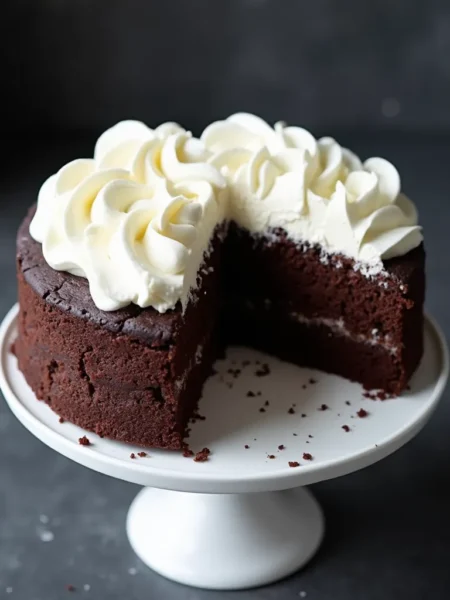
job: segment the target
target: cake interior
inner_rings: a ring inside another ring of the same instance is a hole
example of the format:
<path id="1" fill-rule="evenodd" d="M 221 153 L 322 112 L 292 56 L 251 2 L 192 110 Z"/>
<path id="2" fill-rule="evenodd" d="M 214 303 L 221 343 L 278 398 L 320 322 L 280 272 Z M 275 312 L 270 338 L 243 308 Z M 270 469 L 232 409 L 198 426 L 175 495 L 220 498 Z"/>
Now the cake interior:
<path id="1" fill-rule="evenodd" d="M 422 246 L 411 251 L 407 256 L 385 262 L 383 272 L 375 276 L 366 276 L 355 261 L 345 256 L 325 253 L 322 248 L 308 245 L 298 246 L 281 231 L 275 232 L 273 236 L 256 237 L 234 225 L 230 229 L 225 256 L 226 266 L 227 309 L 221 315 L 227 343 L 249 345 L 294 363 L 337 374 L 362 384 L 367 389 L 381 389 L 389 393 L 398 394 L 405 388 L 422 355 L 422 319 L 424 284 L 424 252 Z"/>

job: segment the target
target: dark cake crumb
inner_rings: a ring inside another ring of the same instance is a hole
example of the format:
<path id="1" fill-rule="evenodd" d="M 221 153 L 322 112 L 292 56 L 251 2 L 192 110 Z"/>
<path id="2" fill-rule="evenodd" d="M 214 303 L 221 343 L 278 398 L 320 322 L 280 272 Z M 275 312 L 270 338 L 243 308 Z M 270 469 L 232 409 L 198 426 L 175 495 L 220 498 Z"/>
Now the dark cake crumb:
<path id="1" fill-rule="evenodd" d="M 91 443 L 89 439 L 85 436 L 79 438 L 78 443 L 83 446 L 87 446 L 91 445 Z"/>
<path id="2" fill-rule="evenodd" d="M 309 439 L 310 438 L 313 438 L 314 436 L 310 434 L 308 434 Z"/>
<path id="3" fill-rule="evenodd" d="M 293 433 L 293 436 L 297 436 L 298 434 L 297 433 Z"/>
<path id="4" fill-rule="evenodd" d="M 270 374 L 270 368 L 268 364 L 267 363 L 263 363 L 259 369 L 255 372 L 255 375 L 259 377 L 266 376 Z"/>
<path id="5" fill-rule="evenodd" d="M 307 389 L 307 385 L 306 384 L 302 384 L 302 389 L 305 389 L 303 390 Z"/>
<path id="6" fill-rule="evenodd" d="M 302 418 L 306 418 L 308 416 L 304 413 L 302 413 L 301 416 Z"/>
<path id="7" fill-rule="evenodd" d="M 75 592 L 76 590 L 75 586 L 71 584 L 68 584 L 66 587 L 67 591 L 71 592 Z"/>
<path id="8" fill-rule="evenodd" d="M 265 405 L 266 407 L 269 406 L 270 402 L 269 404 L 269 401 L 265 401 L 264 407 Z"/>
<path id="9" fill-rule="evenodd" d="M 252 391 L 248 391 L 246 395 L 248 397 L 255 397 L 255 393 Z"/>
<path id="10" fill-rule="evenodd" d="M 263 412 L 262 413 L 266 412 L 265 408 L 261 407 L 259 410 L 259 412 Z"/>
<path id="11" fill-rule="evenodd" d="M 288 409 L 288 414 L 295 414 L 295 411 L 293 407 L 292 407 Z"/>
<path id="12" fill-rule="evenodd" d="M 311 378 L 310 377 L 309 382 L 311 385 L 318 383 L 317 382 L 315 379 Z"/>
<path id="13" fill-rule="evenodd" d="M 249 449 L 251 447 L 247 444 L 245 444 L 244 448 L 247 449 Z"/>
<path id="14" fill-rule="evenodd" d="M 275 459 L 276 457 L 276 456 L 272 454 L 267 456 L 269 457 L 267 458 L 271 459 Z"/>
<path id="15" fill-rule="evenodd" d="M 259 390 L 256 394 L 257 396 L 261 396 L 262 394 L 261 390 L 260 392 Z"/>
<path id="16" fill-rule="evenodd" d="M 194 456 L 194 452 L 190 449 L 188 444 L 185 442 L 184 441 L 182 447 L 183 453 L 183 457 L 189 458 L 193 456 Z"/>
<path id="17" fill-rule="evenodd" d="M 343 425 L 342 428 L 345 432 L 349 432 L 350 431 L 350 427 L 347 425 Z"/>
<path id="18" fill-rule="evenodd" d="M 312 454 L 304 452 L 306 453 L 303 453 L 303 459 L 306 460 L 310 461 L 313 460 Z"/>
<path id="19" fill-rule="evenodd" d="M 131 459 L 136 459 L 136 457 L 135 453 L 131 453 L 130 456 Z"/>
<path id="20" fill-rule="evenodd" d="M 324 404 L 322 404 L 319 408 L 318 410 L 321 411 L 325 411 L 329 409 L 328 405 Z"/>
<path id="21" fill-rule="evenodd" d="M 282 444 L 278 446 L 278 450 L 284 450 L 285 448 L 286 447 Z"/>
<path id="22" fill-rule="evenodd" d="M 296 461 L 289 461 L 288 463 L 290 468 L 299 467 L 300 465 L 300 463 Z"/>
<path id="23" fill-rule="evenodd" d="M 242 370 L 238 368 L 234 369 L 230 369 L 232 368 L 228 369 L 228 373 L 232 375 L 235 379 L 240 375 L 241 371 Z"/>
<path id="24" fill-rule="evenodd" d="M 142 458 L 142 457 L 146 457 L 147 455 L 147 453 L 143 451 L 139 452 L 138 451 L 138 456 Z"/>
<path id="25" fill-rule="evenodd" d="M 197 452 L 194 458 L 195 463 L 196 462 L 203 462 L 207 461 L 209 456 L 211 453 L 209 449 L 204 447 L 201 451 Z"/>
<path id="26" fill-rule="evenodd" d="M 62 424 L 65 422 L 64 418 L 60 417 L 59 418 L 59 423 Z"/>
<path id="27" fill-rule="evenodd" d="M 366 410 L 362 408 L 361 409 L 357 411 L 357 415 L 359 418 L 363 418 L 367 417 L 369 413 Z"/>

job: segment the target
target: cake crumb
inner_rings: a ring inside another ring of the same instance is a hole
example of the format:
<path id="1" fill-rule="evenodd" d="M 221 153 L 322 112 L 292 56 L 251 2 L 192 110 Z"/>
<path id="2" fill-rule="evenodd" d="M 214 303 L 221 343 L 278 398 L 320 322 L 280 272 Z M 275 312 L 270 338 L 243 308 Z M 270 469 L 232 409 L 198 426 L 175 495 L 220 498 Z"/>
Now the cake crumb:
<path id="1" fill-rule="evenodd" d="M 313 385 L 317 383 L 317 382 L 314 378 L 310 378 L 309 381 L 310 384 Z"/>
<path id="2" fill-rule="evenodd" d="M 244 448 L 247 449 L 249 449 L 251 447 L 247 444 L 245 444 Z"/>
<path id="3" fill-rule="evenodd" d="M 306 453 L 303 453 L 303 459 L 306 460 L 310 461 L 313 460 L 312 454 L 304 452 Z"/>
<path id="4" fill-rule="evenodd" d="M 297 436 L 298 434 L 297 433 L 293 433 L 293 436 Z"/>
<path id="5" fill-rule="evenodd" d="M 232 368 L 228 369 L 228 373 L 233 376 L 234 379 L 238 378 L 238 377 L 241 373 L 241 369 L 238 368 L 234 369 L 230 369 Z"/>
<path id="6" fill-rule="evenodd" d="M 299 467 L 300 465 L 300 463 L 296 461 L 289 461 L 288 463 L 289 467 L 293 468 L 295 467 Z"/>
<path id="7" fill-rule="evenodd" d="M 276 456 L 272 454 L 267 456 L 269 457 L 267 458 L 271 459 L 275 459 L 276 457 Z"/>
<path id="8" fill-rule="evenodd" d="M 325 411 L 329 409 L 328 405 L 324 404 L 322 404 L 319 408 L 318 410 L 321 411 Z"/>
<path id="9" fill-rule="evenodd" d="M 261 366 L 255 373 L 256 376 L 261 377 L 266 376 L 270 374 L 270 368 L 268 364 L 267 363 L 263 363 Z"/>
<path id="10" fill-rule="evenodd" d="M 261 396 L 262 394 L 261 390 L 260 392 L 259 390 L 256 394 L 257 396 Z"/>
<path id="11" fill-rule="evenodd" d="M 265 400 L 264 406 L 268 407 L 270 404 L 268 400 L 266 402 Z"/>
<path id="12" fill-rule="evenodd" d="M 90 440 L 85 436 L 84 436 L 80 438 L 79 439 L 78 441 L 80 445 L 85 446 L 90 446 L 91 444 Z"/>
<path id="13" fill-rule="evenodd" d="M 139 452 L 138 451 L 137 455 L 142 458 L 142 457 L 146 457 L 147 455 L 147 453 L 143 451 Z"/>
<path id="14" fill-rule="evenodd" d="M 62 424 L 65 422 L 64 418 L 60 417 L 59 418 L 59 423 Z"/>
<path id="15" fill-rule="evenodd" d="M 295 414 L 295 411 L 293 407 L 289 408 L 287 412 L 289 413 L 287 414 Z"/>
<path id="16" fill-rule="evenodd" d="M 183 453 L 183 457 L 189 458 L 193 456 L 194 456 L 194 452 L 190 449 L 188 444 L 185 442 L 184 441 L 182 447 Z"/>
<path id="17" fill-rule="evenodd" d="M 345 404 L 349 406 L 351 405 L 350 401 L 346 400 L 348 401 L 345 401 Z"/>
<path id="18" fill-rule="evenodd" d="M 131 453 L 130 456 L 131 459 L 136 459 L 136 457 L 135 453 Z"/>
<path id="19" fill-rule="evenodd" d="M 345 432 L 349 432 L 350 431 L 350 427 L 347 425 L 343 425 L 342 428 Z"/>
<path id="20" fill-rule="evenodd" d="M 211 453 L 209 449 L 205 447 L 201 451 L 197 452 L 194 458 L 195 463 L 196 462 L 203 462 L 207 461 L 209 456 Z"/>
<path id="21" fill-rule="evenodd" d="M 255 393 L 252 391 L 248 391 L 246 395 L 248 397 L 255 397 Z"/>
<path id="22" fill-rule="evenodd" d="M 259 410 L 259 412 L 263 413 L 266 412 L 265 408 L 261 407 Z"/>
<path id="23" fill-rule="evenodd" d="M 356 412 L 358 413 L 356 413 L 359 418 L 363 418 L 367 417 L 369 413 L 364 409 L 362 407 L 361 409 Z"/>
<path id="24" fill-rule="evenodd" d="M 75 586 L 71 584 L 68 584 L 66 587 L 67 591 L 71 592 L 75 592 L 76 590 Z"/>
<path id="25" fill-rule="evenodd" d="M 305 389 L 303 390 L 307 389 L 307 385 L 306 384 L 302 384 L 302 389 Z"/>
<path id="26" fill-rule="evenodd" d="M 314 436 L 310 434 L 308 434 L 309 439 L 310 438 L 313 438 Z"/>
<path id="27" fill-rule="evenodd" d="M 302 418 L 306 418 L 308 416 L 304 413 L 302 413 L 301 416 Z"/>
<path id="28" fill-rule="evenodd" d="M 278 447 L 278 451 L 279 450 L 281 451 L 285 449 L 285 446 L 282 444 L 281 443 Z"/>

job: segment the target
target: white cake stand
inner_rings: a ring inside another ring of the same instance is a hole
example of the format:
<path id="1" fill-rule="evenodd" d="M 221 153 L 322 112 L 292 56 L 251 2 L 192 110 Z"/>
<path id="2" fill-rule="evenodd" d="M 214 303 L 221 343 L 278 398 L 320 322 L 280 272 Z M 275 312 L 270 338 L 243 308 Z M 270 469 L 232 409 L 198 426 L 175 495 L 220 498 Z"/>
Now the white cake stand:
<path id="1" fill-rule="evenodd" d="M 206 418 L 192 427 L 189 443 L 195 452 L 207 446 L 213 452 L 207 462 L 199 463 L 173 452 L 151 450 L 146 457 L 130 458 L 142 449 L 100 438 L 87 432 L 91 446 L 81 446 L 77 440 L 86 433 L 70 423 L 60 424 L 58 418 L 45 404 L 38 402 L 19 371 L 9 348 L 16 334 L 17 307 L 13 307 L 0 328 L 1 361 L 0 380 L 2 391 L 12 411 L 27 429 L 47 445 L 76 462 L 107 475 L 145 486 L 133 502 L 128 514 L 127 530 L 130 543 L 143 562 L 162 575 L 184 584 L 211 589 L 234 589 L 254 587 L 272 582 L 298 570 L 314 555 L 323 537 L 324 521 L 320 506 L 304 486 L 347 474 L 370 465 L 394 452 L 417 434 L 435 409 L 447 381 L 449 366 L 446 343 L 436 323 L 428 317 L 425 327 L 425 352 L 422 362 L 411 383 L 411 389 L 399 398 L 383 401 L 365 398 L 360 386 L 337 377 L 299 368 L 247 348 L 231 348 L 226 359 L 217 362 L 217 373 L 206 384 L 199 410 Z M 257 376 L 258 362 L 270 365 L 270 375 Z M 356 416 L 361 407 L 369 413 L 363 418 Z M 289 467 L 289 461 L 300 462 L 300 467 Z"/>

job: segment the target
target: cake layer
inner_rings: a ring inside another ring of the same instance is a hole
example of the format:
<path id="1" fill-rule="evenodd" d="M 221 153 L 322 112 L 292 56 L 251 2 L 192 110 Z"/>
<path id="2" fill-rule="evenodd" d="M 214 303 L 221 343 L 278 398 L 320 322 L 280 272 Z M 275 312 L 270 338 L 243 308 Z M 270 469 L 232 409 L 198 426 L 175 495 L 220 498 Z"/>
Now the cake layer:
<path id="1" fill-rule="evenodd" d="M 89 294 L 88 284 L 85 279 L 51 269 L 43 259 L 40 245 L 29 238 L 27 218 L 20 230 L 18 240 L 19 335 L 15 347 L 20 369 L 38 398 L 45 401 L 63 418 L 100 435 L 145 446 L 177 449 L 181 447 L 186 424 L 200 396 L 202 387 L 216 355 L 215 326 L 219 314 L 221 235 L 218 231 L 200 274 L 196 294 L 183 314 L 180 307 L 163 315 L 151 308 L 128 307 L 119 311 L 105 313 L 96 308 Z"/>
<path id="2" fill-rule="evenodd" d="M 259 321 L 280 315 L 294 324 L 299 322 L 325 325 L 330 324 L 356 339 L 363 337 L 371 340 L 372 345 L 379 344 L 388 349 L 397 351 L 399 357 L 408 363 L 407 371 L 412 372 L 420 359 L 422 351 L 423 306 L 425 285 L 424 272 L 425 253 L 422 245 L 400 258 L 395 258 L 384 262 L 384 270 L 376 276 L 368 276 L 361 270 L 360 265 L 348 257 L 325 254 L 319 247 L 300 246 L 291 241 L 283 232 L 277 231 L 270 236 L 254 236 L 232 224 L 227 241 L 226 260 L 226 289 L 230 290 L 228 311 L 232 314 L 239 310 L 258 314 Z M 414 344 L 409 343 L 412 337 Z"/>
<path id="3" fill-rule="evenodd" d="M 405 348 L 399 351 L 378 342 L 369 336 L 350 334 L 339 321 L 326 320 L 322 319 L 294 318 L 268 310 L 261 311 L 248 307 L 242 307 L 224 315 L 222 325 L 228 342 L 237 345 L 247 345 L 277 356 L 282 359 L 296 364 L 335 374 L 360 383 L 367 389 L 378 389 L 394 395 L 399 394 L 406 386 L 420 358 L 422 349 L 422 334 L 418 329 L 405 331 Z M 417 354 L 411 358 L 406 349 L 411 344 Z"/>

